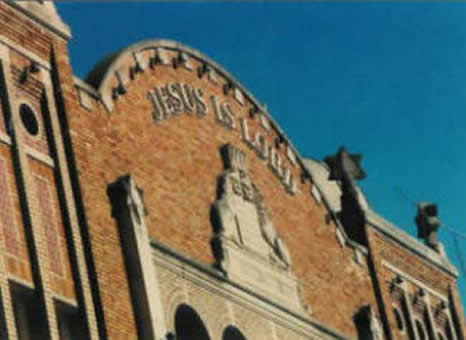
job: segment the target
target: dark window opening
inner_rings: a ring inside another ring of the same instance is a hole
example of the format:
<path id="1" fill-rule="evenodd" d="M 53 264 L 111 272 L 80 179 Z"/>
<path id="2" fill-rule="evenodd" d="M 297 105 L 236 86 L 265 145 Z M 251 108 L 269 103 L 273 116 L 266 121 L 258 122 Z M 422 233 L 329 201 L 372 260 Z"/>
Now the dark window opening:
<path id="1" fill-rule="evenodd" d="M 21 104 L 20 107 L 20 117 L 23 125 L 29 134 L 36 136 L 39 132 L 39 124 L 35 114 L 33 111 L 29 106 L 25 104 Z"/>
<path id="2" fill-rule="evenodd" d="M 175 316 L 175 320 L 176 340 L 210 340 L 207 330 L 204 325 L 200 317 L 195 310 L 186 304 L 182 304 L 177 308 Z"/>
<path id="3" fill-rule="evenodd" d="M 55 302 L 58 329 L 59 329 L 60 340 L 88 340 L 87 328 L 84 319 L 77 308 L 67 305 L 58 301 Z"/>
<path id="4" fill-rule="evenodd" d="M 222 340 L 247 340 L 246 338 L 236 327 L 232 326 L 228 326 L 224 331 L 223 333 Z"/>
<path id="5" fill-rule="evenodd" d="M 18 336 L 19 340 L 48 340 L 48 334 L 47 319 L 44 312 L 44 307 L 42 301 L 35 291 L 29 288 L 24 287 L 14 283 L 10 283 L 11 292 Z"/>

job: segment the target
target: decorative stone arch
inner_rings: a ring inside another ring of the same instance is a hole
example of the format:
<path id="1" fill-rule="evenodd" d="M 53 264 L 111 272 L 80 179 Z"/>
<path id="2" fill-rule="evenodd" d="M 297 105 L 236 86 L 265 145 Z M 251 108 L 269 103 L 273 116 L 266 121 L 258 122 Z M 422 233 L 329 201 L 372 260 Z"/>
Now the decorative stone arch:
<path id="1" fill-rule="evenodd" d="M 215 83 L 223 87 L 224 92 L 237 89 L 244 95 L 243 100 L 247 99 L 270 120 L 275 128 L 283 135 L 283 131 L 281 131 L 276 123 L 268 114 L 265 109 L 244 86 L 243 86 L 226 70 L 204 54 L 197 50 L 175 41 L 159 39 L 149 39 L 131 45 L 107 56 L 93 68 L 86 78 L 86 82 L 97 90 L 106 108 L 110 113 L 113 109 L 113 103 L 115 98 L 112 98 L 113 85 L 116 81 L 124 86 L 136 78 L 136 74 L 143 71 L 148 67 L 156 67 L 156 65 L 166 65 L 176 67 L 183 65 L 185 69 L 195 72 L 201 78 L 206 72 L 209 78 Z M 202 66 L 195 70 L 190 63 L 190 60 L 197 60 Z M 165 55 L 168 51 L 176 52 L 177 57 L 170 59 Z"/>
<path id="2" fill-rule="evenodd" d="M 222 340 L 247 340 L 246 336 L 244 336 L 242 332 L 236 327 L 231 325 L 228 325 L 224 330 L 222 336 Z"/>
<path id="3" fill-rule="evenodd" d="M 201 317 L 190 305 L 186 304 L 180 304 L 177 308 L 175 312 L 174 321 L 174 327 L 176 334 L 176 340 L 210 340 L 211 338 L 207 329 Z"/>
<path id="4" fill-rule="evenodd" d="M 174 331 L 175 323 L 175 317 L 176 311 L 179 306 L 183 304 L 188 304 L 186 298 L 186 297 L 181 288 L 174 288 L 168 295 L 166 299 L 166 305 L 165 316 L 167 324 L 167 329 Z"/>
<path id="5" fill-rule="evenodd" d="M 212 328 L 211 333 L 217 337 L 220 337 L 223 333 L 226 327 L 234 322 L 230 313 L 218 313 L 218 315 L 216 315 L 215 319 L 212 320 L 212 324 L 211 326 Z"/>

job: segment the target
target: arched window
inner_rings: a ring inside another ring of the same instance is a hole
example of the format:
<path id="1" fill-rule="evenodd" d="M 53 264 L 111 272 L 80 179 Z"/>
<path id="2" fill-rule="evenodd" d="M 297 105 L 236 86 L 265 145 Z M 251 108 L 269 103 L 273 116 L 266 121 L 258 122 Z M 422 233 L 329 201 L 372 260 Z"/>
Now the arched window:
<path id="1" fill-rule="evenodd" d="M 200 317 L 195 310 L 185 304 L 181 304 L 177 309 L 175 315 L 175 322 L 176 340 L 210 340 L 207 330 L 204 325 Z"/>
<path id="2" fill-rule="evenodd" d="M 232 326 L 228 326 L 224 331 L 223 333 L 222 340 L 247 340 L 246 338 L 236 327 Z"/>

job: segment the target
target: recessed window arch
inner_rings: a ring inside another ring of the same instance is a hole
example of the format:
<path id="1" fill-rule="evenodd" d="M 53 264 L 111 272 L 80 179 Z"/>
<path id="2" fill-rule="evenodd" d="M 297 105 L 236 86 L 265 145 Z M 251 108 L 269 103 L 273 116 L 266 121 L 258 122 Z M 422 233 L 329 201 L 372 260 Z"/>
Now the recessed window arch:
<path id="1" fill-rule="evenodd" d="M 177 309 L 175 315 L 175 324 L 176 340 L 210 340 L 210 337 L 206 328 L 201 318 L 197 312 L 193 308 L 186 304 L 181 304 Z"/>
<path id="2" fill-rule="evenodd" d="M 222 340 L 247 340 L 245 336 L 243 335 L 239 329 L 235 327 L 230 325 L 231 326 L 226 327 L 223 333 Z"/>

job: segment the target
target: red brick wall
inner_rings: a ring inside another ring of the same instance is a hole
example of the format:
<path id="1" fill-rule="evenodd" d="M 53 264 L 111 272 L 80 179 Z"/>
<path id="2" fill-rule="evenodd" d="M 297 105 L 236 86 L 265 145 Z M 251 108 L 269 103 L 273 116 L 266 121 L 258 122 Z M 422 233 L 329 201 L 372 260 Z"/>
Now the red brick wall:
<path id="1" fill-rule="evenodd" d="M 58 201 L 57 191 L 55 185 L 54 173 L 53 169 L 38 161 L 30 159 L 29 164 L 31 170 L 32 182 L 37 201 L 33 206 L 39 210 L 38 213 L 40 220 L 35 222 L 35 226 L 41 229 L 44 241 L 44 248 L 47 265 L 45 266 L 48 270 L 51 289 L 57 294 L 73 300 L 75 299 L 75 294 L 74 283 L 72 277 L 70 263 L 63 222 Z"/>
<path id="2" fill-rule="evenodd" d="M 223 168 L 219 152 L 220 145 L 231 143 L 246 153 L 250 177 L 264 196 L 275 226 L 290 249 L 293 260 L 292 270 L 302 282 L 305 301 L 313 310 L 313 317 L 350 336 L 357 336 L 352 317 L 361 305 L 375 302 L 366 265 L 354 264 L 352 250 L 340 246 L 336 239 L 334 226 L 325 224 L 326 209 L 315 202 L 310 193 L 309 183 L 299 185 L 298 193 L 294 196 L 287 193 L 272 172 L 241 139 L 239 117 L 248 118 L 248 107 L 240 107 L 231 95 L 225 97 L 221 91 L 222 82 L 216 85 L 181 67 L 176 70 L 170 66 L 159 66 L 152 70 L 148 69 L 129 85 L 127 94 L 119 98 L 112 113 L 108 113 L 100 106 L 91 112 L 80 109 L 74 91 L 66 91 L 66 108 L 88 223 L 91 242 L 104 308 L 105 319 L 110 338 L 135 338 L 135 330 L 117 227 L 111 215 L 111 209 L 106 191 L 108 184 L 127 173 L 134 175 L 137 184 L 142 187 L 149 214 L 147 222 L 151 237 L 208 266 L 214 262 L 209 242 L 213 234 L 209 218 L 210 207 L 216 198 L 216 181 Z M 152 107 L 146 96 L 148 91 L 155 86 L 178 81 L 203 89 L 209 111 L 205 118 L 184 114 L 155 125 L 151 117 Z M 208 99 L 212 93 L 229 102 L 235 114 L 236 128 L 232 131 L 217 124 Z M 249 122 L 250 135 L 260 128 L 257 118 Z M 64 70 L 62 81 L 69 79 L 66 61 L 58 64 Z M 272 146 L 276 134 L 272 131 L 266 141 Z M 299 183 L 300 168 L 291 169 Z M 286 159 L 283 145 L 279 150 L 282 159 Z"/>
<path id="3" fill-rule="evenodd" d="M 381 258 L 385 259 L 399 269 L 422 282 L 427 286 L 440 292 L 445 295 L 448 295 L 449 286 L 456 284 L 454 278 L 418 256 L 414 256 L 413 252 L 410 251 L 391 240 L 383 236 L 377 232 L 373 231 L 369 232 L 370 240 L 374 250 L 378 252 Z"/>
<path id="4" fill-rule="evenodd" d="M 8 273 L 12 275 L 32 284 L 32 277 L 27 245 L 25 240 L 24 225 L 20 207 L 16 181 L 12 164 L 10 147 L 0 142 L 0 172 L 2 176 L 1 190 L 2 194 L 0 198 L 1 204 L 0 215 L 1 213 L 0 224 L 1 230 L 0 234 L 1 240 L 6 251 L 4 255 Z"/>
<path id="5" fill-rule="evenodd" d="M 247 118 L 251 136 L 256 131 L 264 132 L 257 119 L 248 119 L 248 105 L 241 107 L 231 95 L 225 96 L 222 91 L 222 80 L 216 85 L 181 67 L 158 66 L 153 70 L 148 69 L 128 85 L 127 94 L 119 98 L 110 114 L 94 100 L 94 111 L 84 110 L 78 102 L 66 47 L 62 40 L 54 40 L 46 31 L 35 28 L 26 18 L 0 1 L 0 35 L 49 61 L 51 43 L 54 47 L 69 128 L 89 230 L 90 241 L 103 307 L 108 336 L 112 339 L 136 339 L 136 329 L 119 237 L 106 191 L 107 185 L 128 172 L 135 177 L 136 183 L 144 189 L 146 205 L 149 211 L 147 222 L 151 237 L 208 266 L 214 262 L 209 242 L 213 234 L 208 212 L 216 197 L 216 181 L 223 168 L 219 153 L 220 145 L 231 143 L 246 153 L 250 177 L 263 195 L 275 226 L 290 249 L 293 261 L 292 270 L 301 282 L 304 300 L 312 309 L 314 318 L 351 337 L 357 337 L 352 315 L 364 304 L 376 304 L 367 264 L 355 264 L 352 249 L 341 247 L 336 239 L 334 226 L 325 222 L 326 209 L 313 200 L 308 183 L 300 184 L 300 167 L 291 168 L 299 188 L 296 195 L 289 195 L 272 172 L 241 139 L 239 117 Z M 52 287 L 55 293 L 74 299 L 74 289 L 55 183 L 53 169 L 30 159 L 32 175 L 39 175 L 48 182 L 33 182 L 38 188 L 39 208 L 42 212 L 42 227 L 46 236 L 49 258 L 56 256 L 59 262 L 50 261 Z M 398 246 L 374 233 L 368 233 L 390 323 L 394 329 L 394 321 L 386 282 L 391 274 L 382 268 L 381 259 L 390 257 L 395 265 L 432 288 L 445 292 L 451 287 L 454 303 L 461 308 L 454 280 L 425 264 Z M 209 112 L 205 118 L 186 114 L 155 124 L 151 117 L 152 107 L 145 94 L 151 89 L 169 82 L 183 82 L 203 89 Z M 9 203 L 13 205 L 18 227 L 17 240 L 19 256 L 6 255 L 8 271 L 29 281 L 31 276 L 17 194 L 8 147 L 0 143 L 0 154 L 11 177 Z M 42 86 L 38 77 L 32 74 L 24 85 L 19 82 L 22 70 L 30 61 L 14 51 L 10 53 L 15 97 L 25 99 L 33 107 L 44 127 L 40 104 Z M 216 123 L 209 99 L 214 94 L 223 101 L 228 101 L 235 115 L 236 128 L 232 131 Z M 42 135 L 33 139 L 25 135 L 25 144 L 44 154 L 50 154 L 45 131 L 41 129 Z M 273 146 L 276 133 L 272 131 L 266 138 L 268 144 Z M 286 159 L 283 144 L 278 151 L 282 159 Z M 5 229 L 0 229 L 0 235 L 6 243 Z M 135 62 L 129 57 L 125 70 Z M 193 61 L 195 69 L 200 65 Z M 58 231 L 54 236 L 53 227 Z"/>
<path id="6" fill-rule="evenodd" d="M 10 6 L 1 1 L 0 4 L 0 29 L 0 35 L 8 38 L 12 42 L 17 44 L 32 52 L 42 58 L 48 59 L 50 52 L 50 48 L 52 41 L 52 36 L 42 29 L 40 29 L 35 25 L 22 14 L 17 11 Z"/>

